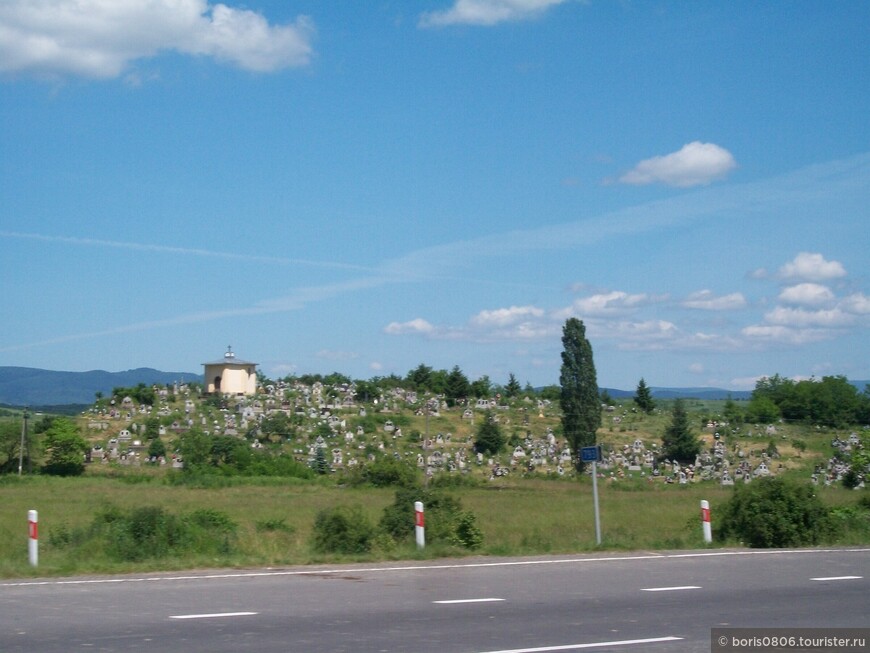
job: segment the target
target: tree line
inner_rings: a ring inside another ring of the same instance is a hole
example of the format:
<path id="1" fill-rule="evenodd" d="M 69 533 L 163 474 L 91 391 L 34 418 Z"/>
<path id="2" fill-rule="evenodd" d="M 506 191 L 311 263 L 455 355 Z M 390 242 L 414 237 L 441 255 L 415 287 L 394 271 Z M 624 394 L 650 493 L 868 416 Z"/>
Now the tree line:
<path id="1" fill-rule="evenodd" d="M 870 424 L 870 387 L 865 386 L 863 393 L 844 376 L 825 376 L 820 379 L 813 379 L 797 381 L 776 375 L 758 380 L 745 413 L 746 421 L 772 423 L 779 420 L 802 422 L 837 428 L 855 424 Z"/>

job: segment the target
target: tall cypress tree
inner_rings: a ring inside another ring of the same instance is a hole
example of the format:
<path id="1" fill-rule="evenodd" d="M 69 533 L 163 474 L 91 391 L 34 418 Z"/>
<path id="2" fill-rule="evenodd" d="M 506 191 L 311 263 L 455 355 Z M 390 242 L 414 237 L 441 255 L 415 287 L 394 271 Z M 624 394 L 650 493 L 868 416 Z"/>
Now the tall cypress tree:
<path id="1" fill-rule="evenodd" d="M 562 341 L 563 347 L 560 377 L 561 392 L 560 397 L 563 431 L 570 445 L 575 467 L 579 471 L 583 470 L 580 448 L 596 445 L 596 432 L 601 424 L 601 402 L 598 389 L 592 349 L 585 335 L 585 327 L 582 321 L 575 318 L 569 318 L 564 325 Z"/>

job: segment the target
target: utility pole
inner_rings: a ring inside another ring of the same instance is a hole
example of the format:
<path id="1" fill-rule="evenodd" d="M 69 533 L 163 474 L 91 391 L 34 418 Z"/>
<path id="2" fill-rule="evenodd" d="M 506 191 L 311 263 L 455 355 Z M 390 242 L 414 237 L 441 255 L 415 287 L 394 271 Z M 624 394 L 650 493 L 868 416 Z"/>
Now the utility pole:
<path id="1" fill-rule="evenodd" d="M 19 458 L 18 474 L 19 478 L 22 475 L 23 461 L 25 443 L 26 439 L 27 427 L 27 423 L 28 415 L 26 407 L 23 413 L 23 421 L 20 447 Z"/>
<path id="2" fill-rule="evenodd" d="M 425 432 L 423 444 L 424 466 L 424 487 L 428 488 L 429 477 L 428 460 L 428 447 L 427 447 L 429 439 L 429 417 L 430 409 L 427 401 L 425 408 Z"/>

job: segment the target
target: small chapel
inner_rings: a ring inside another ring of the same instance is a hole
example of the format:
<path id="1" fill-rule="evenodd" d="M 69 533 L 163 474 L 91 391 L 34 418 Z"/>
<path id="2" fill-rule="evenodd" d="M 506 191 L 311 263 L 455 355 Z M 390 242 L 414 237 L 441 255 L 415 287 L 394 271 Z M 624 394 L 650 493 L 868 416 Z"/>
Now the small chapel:
<path id="1" fill-rule="evenodd" d="M 246 361 L 237 358 L 229 345 L 223 359 L 210 362 L 203 363 L 204 371 L 205 391 L 210 394 L 215 393 L 234 395 L 255 395 L 257 387 L 257 378 L 256 371 L 257 363 Z"/>

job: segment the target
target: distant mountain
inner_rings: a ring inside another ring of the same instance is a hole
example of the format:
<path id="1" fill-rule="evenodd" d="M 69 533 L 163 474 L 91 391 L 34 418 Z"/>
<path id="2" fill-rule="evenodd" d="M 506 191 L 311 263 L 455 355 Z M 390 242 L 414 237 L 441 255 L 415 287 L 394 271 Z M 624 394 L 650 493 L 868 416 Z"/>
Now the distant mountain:
<path id="1" fill-rule="evenodd" d="M 141 368 L 119 372 L 109 372 L 101 370 L 82 372 L 69 372 L 20 367 L 0 367 L 0 404 L 33 407 L 73 404 L 92 404 L 98 391 L 108 396 L 115 387 L 134 387 L 140 383 L 148 385 L 157 384 L 162 385 L 180 382 L 202 381 L 202 374 L 171 372 L 164 372 L 149 368 Z"/>
<path id="2" fill-rule="evenodd" d="M 711 400 L 724 400 L 730 397 L 735 401 L 751 399 L 752 391 L 736 391 L 717 388 L 705 387 L 672 388 L 662 387 L 649 387 L 653 397 L 657 399 L 673 399 L 677 398 Z M 622 399 L 634 397 L 636 390 L 626 390 L 603 388 L 602 391 L 606 390 L 613 399 Z"/>
<path id="3" fill-rule="evenodd" d="M 678 398 L 708 400 L 724 400 L 730 398 L 736 401 L 743 401 L 751 399 L 753 391 L 728 390 L 719 388 L 703 387 L 671 388 L 665 387 L 649 387 L 653 397 L 659 399 L 674 399 Z M 637 390 L 623 390 L 606 388 L 607 392 L 615 399 L 633 398 Z M 870 386 L 870 380 L 850 380 L 849 383 L 857 388 L 860 392 L 864 392 L 866 386 Z"/>

